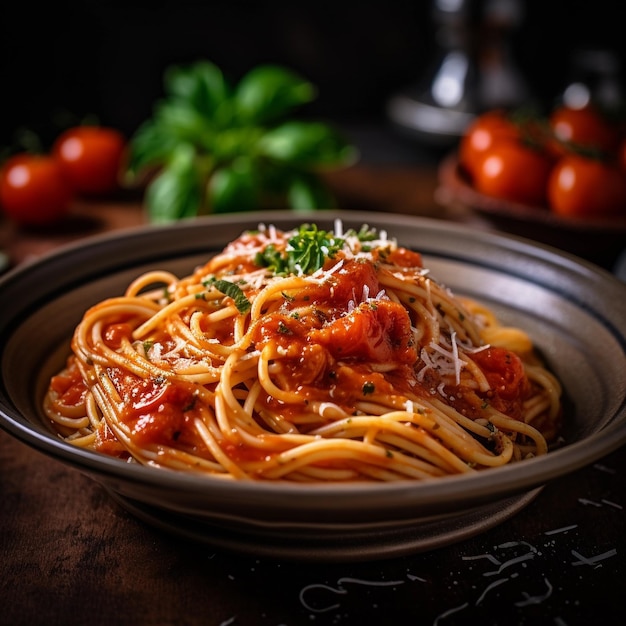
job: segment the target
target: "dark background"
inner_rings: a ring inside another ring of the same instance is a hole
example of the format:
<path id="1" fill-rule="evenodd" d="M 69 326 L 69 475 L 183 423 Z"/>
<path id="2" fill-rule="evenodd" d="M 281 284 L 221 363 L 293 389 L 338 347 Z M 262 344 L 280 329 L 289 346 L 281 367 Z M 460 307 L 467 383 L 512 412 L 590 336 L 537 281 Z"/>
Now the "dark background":
<path id="1" fill-rule="evenodd" d="M 48 3 L 38 7 L 26 2 L 12 2 L 0 10 L 0 145 L 9 143 L 16 128 L 27 125 L 46 140 L 71 119 L 95 114 L 100 122 L 118 127 L 129 136 L 151 113 L 153 102 L 161 95 L 163 69 L 169 65 L 189 63 L 202 58 L 215 62 L 233 82 L 258 63 L 280 63 L 296 70 L 318 87 L 319 97 L 304 113 L 345 123 L 385 124 L 385 104 L 395 92 L 420 81 L 433 61 L 436 43 L 431 0 L 362 2 L 311 2 L 307 0 L 299 2 L 107 3 L 94 2 Z M 570 2 L 566 0 L 523 2 L 522 21 L 509 37 L 514 60 L 534 93 L 544 103 L 550 103 L 563 89 L 571 72 L 572 51 L 588 47 L 609 49 L 621 61 L 623 54 L 624 24 L 620 14 L 620 2 L 604 0 Z"/>

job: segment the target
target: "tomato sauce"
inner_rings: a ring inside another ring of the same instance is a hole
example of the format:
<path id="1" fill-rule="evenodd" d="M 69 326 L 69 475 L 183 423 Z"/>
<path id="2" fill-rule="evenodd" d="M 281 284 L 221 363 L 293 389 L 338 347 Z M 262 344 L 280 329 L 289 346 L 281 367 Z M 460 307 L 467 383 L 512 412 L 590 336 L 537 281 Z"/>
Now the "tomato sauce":
<path id="1" fill-rule="evenodd" d="M 107 326 L 104 332 L 104 337 L 106 345 L 115 351 L 121 347 L 123 340 L 130 340 L 132 335 L 132 329 L 129 323 L 118 323 L 114 324 L 111 324 Z"/>
<path id="2" fill-rule="evenodd" d="M 130 455 L 104 420 L 96 432 L 96 438 L 95 449 L 104 454 L 115 456 L 122 458 L 128 458 Z"/>
<path id="3" fill-rule="evenodd" d="M 284 313 L 270 315 L 256 331 L 255 341 L 260 344 L 272 341 L 292 350 L 295 342 L 299 349 L 305 344 L 322 344 L 334 358 L 364 359 L 381 363 L 395 362 L 402 363 L 413 363 L 418 356 L 412 342 L 411 325 L 408 313 L 402 305 L 375 296 L 382 291 L 372 264 L 355 261 L 349 261 L 325 283 L 307 286 L 295 299 L 285 303 Z M 308 314 L 293 316 L 290 311 L 299 310 L 304 304 L 309 308 Z"/>
<path id="4" fill-rule="evenodd" d="M 381 255 L 381 250 L 376 250 L 375 257 L 402 268 L 423 268 L 423 260 L 421 254 L 407 248 L 399 247 L 391 251 L 385 253 L 384 259 L 380 259 Z"/>
<path id="5" fill-rule="evenodd" d="M 403 306 L 390 300 L 376 297 L 382 290 L 377 278 L 375 266 L 355 260 L 347 262 L 324 283 L 307 286 L 295 298 L 287 300 L 279 313 L 269 314 L 255 330 L 254 339 L 258 350 L 269 344 L 280 350 L 280 357 L 275 364 L 271 376 L 282 389 L 296 391 L 309 401 L 332 402 L 342 407 L 350 414 L 355 403 L 378 394 L 394 395 L 401 389 L 407 392 L 415 378 L 414 366 L 418 356 L 412 333 L 409 314 Z M 288 419 L 297 417 L 302 407 L 287 407 L 269 396 L 265 401 L 268 407 Z M 390 366 L 392 373 L 384 374 L 371 371 L 370 363 Z M 414 264 L 422 261 L 416 253 L 405 257 L 406 263 Z"/>
<path id="6" fill-rule="evenodd" d="M 337 358 L 362 359 L 377 363 L 414 363 L 417 357 L 417 353 L 412 338 L 410 320 L 406 310 L 402 305 L 386 300 L 380 300 L 373 304 L 362 304 L 349 315 L 339 318 L 324 328 L 311 333 L 311 339 L 324 345 Z"/>
<path id="7" fill-rule="evenodd" d="M 180 445 L 198 445 L 199 441 L 192 426 L 194 414 L 195 397 L 193 385 L 177 383 L 151 378 L 143 379 L 117 368 L 109 368 L 108 373 L 123 401 L 123 409 L 120 416 L 121 420 L 131 428 L 135 441 L 141 445 L 149 445 L 153 444 L 170 445 L 177 441 Z"/>
<path id="8" fill-rule="evenodd" d="M 458 393 L 454 390 L 450 391 L 449 401 L 455 408 L 465 415 L 474 419 L 480 417 L 483 410 L 489 406 L 505 414 L 514 419 L 521 419 L 523 411 L 523 402 L 531 394 L 531 385 L 525 373 L 523 364 L 519 356 L 505 348 L 492 346 L 473 354 L 472 358 L 484 374 L 491 387 L 487 392 L 473 392 Z"/>
<path id="9" fill-rule="evenodd" d="M 56 404 L 60 406 L 73 407 L 82 405 L 85 401 L 88 389 L 82 379 L 80 372 L 74 358 L 72 356 L 68 361 L 64 370 L 60 373 L 52 377 L 50 383 L 50 389 L 54 391 L 57 395 Z"/>

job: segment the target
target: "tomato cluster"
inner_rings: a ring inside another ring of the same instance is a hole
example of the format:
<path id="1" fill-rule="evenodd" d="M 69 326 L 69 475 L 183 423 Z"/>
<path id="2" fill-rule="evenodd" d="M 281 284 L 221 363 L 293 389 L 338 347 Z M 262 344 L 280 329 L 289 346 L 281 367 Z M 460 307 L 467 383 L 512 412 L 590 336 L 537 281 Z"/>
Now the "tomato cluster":
<path id="1" fill-rule="evenodd" d="M 102 126 L 75 126 L 57 136 L 50 151 L 45 153 L 20 152 L 6 160 L 0 168 L 0 210 L 18 224 L 29 226 L 43 226 L 53 223 L 66 215 L 73 199 L 81 195 L 106 195 L 119 188 L 118 179 L 126 149 L 126 141 L 122 133 L 115 129 Z"/>
<path id="2" fill-rule="evenodd" d="M 626 139 L 619 124 L 604 116 L 600 110 L 591 106 L 575 109 L 562 105 L 557 107 L 547 116 L 522 116 L 518 113 L 494 109 L 478 116 L 465 132 L 459 144 L 458 153 L 459 165 L 477 191 L 493 197 L 549 210 L 561 216 L 592 217 L 626 216 Z"/>

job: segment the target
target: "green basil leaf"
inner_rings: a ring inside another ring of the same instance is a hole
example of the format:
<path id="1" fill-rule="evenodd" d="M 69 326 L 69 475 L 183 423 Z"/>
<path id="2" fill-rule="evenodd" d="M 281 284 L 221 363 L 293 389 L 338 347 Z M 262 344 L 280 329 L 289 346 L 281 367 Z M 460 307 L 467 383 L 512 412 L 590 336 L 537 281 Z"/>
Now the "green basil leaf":
<path id="1" fill-rule="evenodd" d="M 164 223 L 195 216 L 200 212 L 202 204 L 202 190 L 201 177 L 196 165 L 194 148 L 186 144 L 180 144 L 175 150 L 171 160 L 160 172 L 147 187 L 145 197 L 147 207 L 151 222 L 156 223 Z"/>
<path id="2" fill-rule="evenodd" d="M 222 102 L 229 97 L 229 89 L 222 72 L 216 65 L 207 61 L 202 61 L 186 67 L 174 66 L 167 68 L 164 74 L 164 85 L 166 93 L 174 98 L 184 102 L 202 115 L 212 117 Z"/>
<path id="3" fill-rule="evenodd" d="M 293 177 L 287 192 L 287 199 L 289 207 L 296 211 L 303 211 L 331 209 L 336 208 L 336 204 L 335 197 L 327 186 L 316 176 L 304 174 L 300 174 Z"/>
<path id="4" fill-rule="evenodd" d="M 328 125 L 318 122 L 289 121 L 267 132 L 259 142 L 259 153 L 274 159 L 305 167 L 317 167 L 347 165 L 353 162 L 357 156 L 356 149 L 352 146 L 336 131 Z"/>
<path id="5" fill-rule="evenodd" d="M 142 125 L 135 133 L 129 143 L 129 152 L 127 169 L 127 173 L 131 178 L 147 168 L 165 163 L 178 144 L 178 140 L 174 137 L 165 132 L 163 128 L 155 124 L 150 120 Z"/>
<path id="6" fill-rule="evenodd" d="M 316 95 L 315 87 L 297 74 L 285 68 L 273 65 L 257 66 L 245 75 L 233 91 L 226 82 L 220 69 L 205 60 L 187 67 L 170 66 L 164 76 L 165 98 L 156 103 L 151 120 L 143 124 L 131 139 L 127 172 L 130 181 L 144 169 L 157 174 L 145 192 L 151 222 L 171 221 L 209 211 L 219 213 L 257 209 L 264 207 L 306 209 L 331 207 L 333 199 L 321 181 L 313 177 L 316 169 L 348 164 L 357 158 L 356 150 L 331 128 L 323 124 L 279 120 L 295 107 L 311 101 Z"/>
<path id="7" fill-rule="evenodd" d="M 163 101 L 155 108 L 154 117 L 154 123 L 160 128 L 162 133 L 175 139 L 179 142 L 187 142 L 199 145 L 210 145 L 210 141 L 216 134 L 210 119 L 200 113 L 186 103 L 173 101 Z"/>
<path id="8" fill-rule="evenodd" d="M 267 65 L 254 68 L 243 77 L 237 86 L 234 96 L 234 105 L 240 122 L 263 124 L 274 120 L 288 113 L 293 108 L 312 101 L 316 96 L 316 89 L 311 83 L 305 80 L 295 73 L 279 66 Z"/>
<path id="9" fill-rule="evenodd" d="M 211 177 L 208 187 L 208 203 L 213 213 L 221 213 L 255 210 L 258 200 L 258 185 L 255 173 L 248 159 L 239 159 L 232 163 L 215 170 Z"/>
<path id="10" fill-rule="evenodd" d="M 211 151 L 213 156 L 216 161 L 221 163 L 231 161 L 239 157 L 246 156 L 252 156 L 256 150 L 256 146 L 263 134 L 263 130 L 255 127 L 234 127 L 221 130 L 215 137 L 213 142 Z"/>

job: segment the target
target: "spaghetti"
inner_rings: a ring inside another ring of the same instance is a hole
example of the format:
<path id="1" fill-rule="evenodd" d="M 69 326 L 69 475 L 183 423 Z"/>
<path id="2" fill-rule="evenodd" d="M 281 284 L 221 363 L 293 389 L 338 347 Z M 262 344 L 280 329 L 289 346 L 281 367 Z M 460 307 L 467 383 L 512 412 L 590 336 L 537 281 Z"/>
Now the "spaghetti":
<path id="1" fill-rule="evenodd" d="M 226 478 L 325 482 L 331 481 L 423 479 L 482 470 L 546 453 L 559 432 L 561 416 L 560 384 L 537 358 L 531 340 L 521 329 L 502 326 L 490 310 L 470 300 L 456 297 L 423 267 L 421 255 L 368 227 L 344 232 L 339 221 L 331 233 L 308 224 L 287 232 L 261 225 L 258 231 L 247 231 L 192 274 L 181 279 L 165 271 L 147 272 L 129 285 L 124 295 L 98 303 L 86 312 L 72 339 L 72 352 L 63 371 L 52 378 L 44 402 L 45 413 L 58 433 L 71 443 L 134 462 Z"/>

